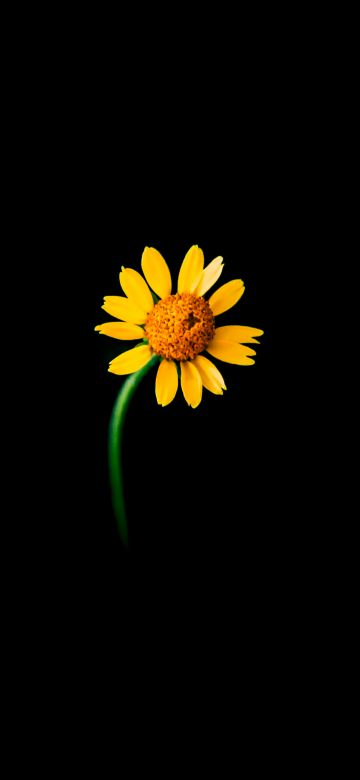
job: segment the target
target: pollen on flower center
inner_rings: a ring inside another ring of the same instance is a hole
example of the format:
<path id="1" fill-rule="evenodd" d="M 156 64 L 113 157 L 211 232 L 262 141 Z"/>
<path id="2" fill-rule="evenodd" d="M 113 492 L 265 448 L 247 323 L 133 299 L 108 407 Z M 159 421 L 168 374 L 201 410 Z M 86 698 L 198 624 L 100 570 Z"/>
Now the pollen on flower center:
<path id="1" fill-rule="evenodd" d="M 197 297 L 189 293 L 177 293 L 159 301 L 148 316 L 145 325 L 145 330 L 151 349 L 157 354 L 165 358 L 181 361 L 192 360 L 205 349 L 214 336 L 215 332 L 215 323 L 213 314 L 208 303 L 201 297 Z"/>

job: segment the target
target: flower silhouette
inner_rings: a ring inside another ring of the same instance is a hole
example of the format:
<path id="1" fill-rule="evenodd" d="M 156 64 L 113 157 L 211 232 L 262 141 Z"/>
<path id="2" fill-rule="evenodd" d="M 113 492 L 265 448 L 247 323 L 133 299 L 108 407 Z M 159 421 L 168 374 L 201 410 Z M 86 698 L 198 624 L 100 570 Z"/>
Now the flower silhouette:
<path id="1" fill-rule="evenodd" d="M 165 406 L 172 402 L 178 390 L 179 378 L 185 399 L 189 406 L 196 408 L 202 400 L 203 387 L 217 395 L 222 395 L 226 387 L 221 373 L 211 360 L 204 356 L 204 352 L 222 361 L 242 366 L 254 364 L 255 350 L 248 344 L 258 344 L 257 337 L 262 335 L 264 331 L 251 327 L 236 325 L 217 326 L 214 319 L 234 306 L 243 295 L 245 288 L 242 279 L 236 279 L 225 284 L 215 291 L 207 301 L 204 297 L 220 277 L 223 269 L 223 257 L 217 257 L 204 269 L 204 252 L 196 245 L 187 252 L 180 269 L 176 294 L 172 294 L 172 281 L 170 271 L 163 257 L 156 249 L 146 247 L 143 253 L 141 264 L 144 277 L 135 270 L 123 267 L 120 273 L 120 283 L 125 296 L 106 296 L 102 308 L 118 321 L 107 322 L 96 327 L 97 331 L 113 338 L 125 340 L 140 340 L 140 344 L 124 352 L 110 362 L 109 371 L 119 375 L 131 374 L 141 369 L 156 356 L 161 361 L 157 371 L 155 388 L 158 404 Z"/>

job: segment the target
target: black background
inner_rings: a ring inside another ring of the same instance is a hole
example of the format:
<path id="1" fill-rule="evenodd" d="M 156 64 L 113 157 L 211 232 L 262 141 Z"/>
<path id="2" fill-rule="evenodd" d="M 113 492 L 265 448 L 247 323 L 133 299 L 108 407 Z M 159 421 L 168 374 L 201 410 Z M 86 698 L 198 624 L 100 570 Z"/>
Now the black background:
<path id="1" fill-rule="evenodd" d="M 301 618 L 308 615 L 304 599 L 313 555 L 314 523 L 309 506 L 300 505 L 308 481 L 307 460 L 312 438 L 301 456 L 297 432 L 303 411 L 300 382 L 313 383 L 307 364 L 308 350 L 294 346 L 294 299 L 302 299 L 301 327 L 307 329 L 306 307 L 316 253 L 303 236 L 316 214 L 318 195 L 308 161 L 315 121 L 301 110 L 309 92 L 302 76 L 308 55 L 303 40 L 291 66 L 294 28 L 273 36 L 266 19 L 264 34 L 235 26 L 233 42 L 227 32 L 210 37 L 201 24 L 199 39 L 207 44 L 207 50 L 199 50 L 196 35 L 179 36 L 180 52 L 172 52 L 176 31 L 158 51 L 158 70 L 151 67 L 157 54 L 152 37 L 145 31 L 148 47 L 144 59 L 140 40 L 120 59 L 121 43 L 128 39 L 128 30 L 122 26 L 120 43 L 104 38 L 105 58 L 95 36 L 84 34 L 83 21 L 74 47 L 79 62 L 63 80 L 69 49 L 62 39 L 57 64 L 40 93 L 41 120 L 34 123 L 34 87 L 47 71 L 47 57 L 39 61 L 40 78 L 30 85 L 28 105 L 19 122 L 24 141 L 33 123 L 37 146 L 30 137 L 25 152 L 31 163 L 15 184 L 27 212 L 32 205 L 31 228 L 18 221 L 28 249 L 14 265 L 19 276 L 13 290 L 26 287 L 22 269 L 39 272 L 25 306 L 26 322 L 17 306 L 16 363 L 19 369 L 17 416 L 20 424 L 11 464 L 14 477 L 9 522 L 17 537 L 7 590 L 20 589 L 26 617 L 19 668 L 33 641 L 41 665 L 45 665 L 53 647 L 62 654 L 48 679 L 60 679 L 67 659 L 85 683 L 88 703 L 96 676 L 103 679 L 116 632 L 122 648 L 129 647 L 133 635 L 123 617 L 127 611 L 142 634 L 136 671 L 155 677 L 147 659 L 152 645 L 175 624 L 158 655 L 161 664 L 176 646 L 182 655 L 176 673 L 187 655 L 196 671 L 205 671 L 208 692 L 216 670 L 225 691 L 249 685 L 251 706 L 263 712 L 267 688 L 274 687 L 267 702 L 265 732 L 269 732 L 281 677 L 286 690 L 293 646 L 302 651 Z M 125 466 L 130 538 L 130 550 L 122 550 L 111 511 L 106 454 L 108 421 L 122 379 L 107 373 L 107 362 L 116 352 L 116 342 L 94 333 L 94 326 L 108 318 L 100 309 L 104 294 L 118 294 L 118 274 L 122 263 L 138 269 L 145 244 L 159 248 L 172 269 L 174 283 L 185 252 L 195 242 L 203 248 L 207 262 L 220 253 L 226 262 L 221 283 L 241 276 L 247 289 L 239 304 L 218 320 L 263 328 L 255 366 L 240 367 L 218 362 L 229 390 L 220 398 L 206 392 L 198 410 L 188 409 L 180 389 L 174 404 L 164 409 L 157 407 L 154 391 L 155 371 L 145 379 L 133 401 L 126 425 Z M 116 667 L 124 680 L 128 673 L 116 646 Z M 166 55 L 175 54 L 176 66 L 169 75 Z M 35 614 L 45 639 L 38 648 Z M 322 611 L 322 594 L 314 608 L 314 621 Z M 299 663 L 291 669 L 291 680 L 299 678 Z M 196 634 L 203 636 L 205 648 L 197 649 Z M 44 264 L 37 256 L 43 242 L 46 256 Z M 315 86 L 315 104 L 324 78 Z M 220 664 L 213 651 L 223 649 Z M 98 647 L 106 660 L 99 665 Z M 125 709 L 119 696 L 115 709 Z"/>
<path id="2" fill-rule="evenodd" d="M 194 148 L 189 159 L 181 145 L 153 154 L 148 144 L 131 146 L 128 158 L 123 138 L 120 164 L 114 153 L 114 136 L 108 149 L 103 128 L 93 157 L 84 125 L 59 181 L 59 198 L 49 201 L 50 218 L 44 228 L 47 258 L 35 297 L 40 324 L 32 325 L 32 344 L 39 346 L 39 362 L 34 365 L 34 349 L 29 349 L 27 421 L 32 429 L 24 442 L 24 459 L 29 488 L 24 493 L 26 504 L 16 556 L 31 569 L 26 582 L 38 581 L 41 599 L 51 594 L 80 614 L 131 603 L 129 594 L 154 592 L 164 600 L 185 589 L 225 600 L 240 599 L 248 609 L 287 598 L 307 535 L 305 524 L 293 520 L 300 496 L 292 481 L 300 474 L 293 461 L 297 427 L 302 407 L 297 401 L 299 372 L 294 373 L 293 308 L 307 281 L 300 227 L 305 216 L 289 182 L 297 177 L 291 149 L 268 129 L 263 145 L 260 121 L 254 131 L 254 115 L 243 132 L 241 147 L 227 146 L 233 126 L 229 118 L 215 158 L 210 159 L 210 144 Z M 226 265 L 219 285 L 237 277 L 243 279 L 247 290 L 236 306 L 218 318 L 218 323 L 247 325 L 264 329 L 254 366 L 242 367 L 216 361 L 228 387 L 222 398 L 205 391 L 199 409 L 189 409 L 179 388 L 175 401 L 164 409 L 157 406 L 154 388 L 156 370 L 147 375 L 132 401 L 126 425 L 124 449 L 130 548 L 123 550 L 112 513 L 107 468 L 107 433 L 112 408 L 123 380 L 108 373 L 108 361 L 119 352 L 119 343 L 93 331 L 96 325 L 111 318 L 101 310 L 104 295 L 120 294 L 119 274 L 122 264 L 139 270 L 144 246 L 156 246 L 171 267 L 174 289 L 183 256 L 193 243 L 204 250 L 206 263 L 221 254 Z"/>
<path id="3" fill-rule="evenodd" d="M 222 133 L 200 106 L 176 106 L 163 120 L 154 108 L 137 123 L 117 124 L 102 111 L 94 122 L 81 110 L 81 123 L 74 123 L 70 147 L 59 146 L 59 172 L 50 176 L 59 183 L 59 197 L 48 205 L 56 226 L 47 222 L 47 272 L 42 274 L 39 332 L 45 334 L 38 373 L 41 388 L 33 393 L 40 412 L 33 415 L 35 440 L 41 418 L 45 434 L 43 457 L 34 460 L 30 437 L 25 457 L 36 477 L 32 482 L 35 510 L 39 515 L 36 551 L 32 555 L 41 580 L 54 582 L 60 596 L 80 601 L 82 611 L 94 603 L 119 605 L 120 594 L 157 582 L 168 583 L 162 594 L 193 585 L 219 593 L 249 593 L 244 602 L 281 592 L 295 566 L 298 533 L 289 521 L 297 496 L 290 493 L 293 429 L 298 409 L 292 400 L 294 387 L 289 346 L 292 332 L 288 315 L 293 306 L 295 288 L 303 283 L 303 258 L 300 236 L 304 208 L 294 196 L 298 156 L 291 133 L 285 131 L 278 102 L 269 96 L 257 105 L 258 93 L 253 91 L 247 103 L 246 119 L 234 109 L 222 118 Z M 164 409 L 157 407 L 154 390 L 155 370 L 145 378 L 132 403 L 127 420 L 124 449 L 130 549 L 122 549 L 112 514 L 107 471 L 107 436 L 110 414 L 123 379 L 107 373 L 108 361 L 119 352 L 118 343 L 93 331 L 96 324 L 111 319 L 100 309 L 104 295 L 118 295 L 121 264 L 140 270 L 141 253 L 146 245 L 158 248 L 171 268 L 174 288 L 185 251 L 195 242 L 204 250 L 206 263 L 221 254 L 226 265 L 220 283 L 242 277 L 247 291 L 235 307 L 217 321 L 263 328 L 255 366 L 239 367 L 217 361 L 228 389 L 221 398 L 204 391 L 202 404 L 195 411 L 187 407 L 180 388 L 174 402 Z"/>

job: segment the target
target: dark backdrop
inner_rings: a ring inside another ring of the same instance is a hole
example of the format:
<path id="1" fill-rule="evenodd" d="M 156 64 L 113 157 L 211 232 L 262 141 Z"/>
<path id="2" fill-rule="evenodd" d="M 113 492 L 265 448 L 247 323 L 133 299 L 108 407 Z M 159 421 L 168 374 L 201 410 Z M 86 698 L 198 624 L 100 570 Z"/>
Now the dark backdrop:
<path id="1" fill-rule="evenodd" d="M 87 604 L 98 598 L 103 605 L 115 593 L 115 605 L 123 584 L 173 580 L 181 587 L 195 581 L 238 594 L 243 588 L 267 593 L 270 588 L 283 588 L 294 565 L 298 533 L 290 521 L 297 496 L 289 490 L 292 432 L 298 409 L 292 400 L 294 384 L 290 366 L 288 309 L 292 308 L 294 288 L 306 285 L 303 255 L 299 242 L 300 221 L 307 216 L 294 201 L 291 186 L 293 152 L 284 140 L 250 120 L 240 142 L 240 126 L 228 121 L 215 160 L 208 144 L 202 144 L 199 132 L 190 163 L 181 145 L 171 150 L 165 145 L 160 158 L 154 154 L 144 133 L 128 154 L 124 137 L 116 161 L 114 157 L 114 126 L 112 142 L 107 148 L 104 125 L 95 158 L 84 126 L 73 153 L 64 200 L 56 214 L 56 230 L 49 230 L 48 265 L 43 276 L 39 334 L 45 327 L 46 343 L 41 342 L 40 391 L 35 390 L 40 414 L 34 415 L 35 437 L 39 418 L 43 420 L 46 442 L 41 461 L 34 459 L 30 444 L 26 455 L 35 472 L 36 512 L 39 494 L 44 502 L 40 538 L 36 555 L 61 590 L 66 589 Z M 264 329 L 254 366 L 243 367 L 217 362 L 229 389 L 219 398 L 204 390 L 202 405 L 195 411 L 187 407 L 180 388 L 174 402 L 164 409 L 157 406 L 154 393 L 155 369 L 146 377 L 131 404 L 125 434 L 125 473 L 130 542 L 130 551 L 123 551 L 112 514 L 107 471 L 107 431 L 112 408 L 123 379 L 107 373 L 108 361 L 116 355 L 121 343 L 94 332 L 95 325 L 110 318 L 100 309 L 104 295 L 120 293 L 118 274 L 123 263 L 140 271 L 141 254 L 146 245 L 159 248 L 171 268 L 174 285 L 185 253 L 194 242 L 203 248 L 207 262 L 222 254 L 226 266 L 217 286 L 238 276 L 245 281 L 246 293 L 235 307 L 217 321 L 252 326 Z"/>

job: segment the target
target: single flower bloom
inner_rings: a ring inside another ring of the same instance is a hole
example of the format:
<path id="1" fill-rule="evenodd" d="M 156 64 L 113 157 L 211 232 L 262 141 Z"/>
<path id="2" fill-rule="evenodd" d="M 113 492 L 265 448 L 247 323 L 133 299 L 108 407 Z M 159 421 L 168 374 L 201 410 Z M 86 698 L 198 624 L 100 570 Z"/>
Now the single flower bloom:
<path id="1" fill-rule="evenodd" d="M 124 352 L 110 362 L 109 371 L 120 376 L 140 370 L 155 354 L 161 360 L 157 373 L 155 386 L 156 396 L 159 405 L 165 406 L 172 402 L 178 390 L 179 375 L 184 396 L 189 406 L 195 408 L 201 403 L 203 387 L 217 395 L 222 395 L 226 387 L 221 373 L 211 360 L 203 355 L 204 351 L 222 361 L 243 366 L 254 364 L 255 350 L 248 344 L 258 344 L 257 337 L 263 335 L 263 331 L 252 327 L 233 325 L 216 327 L 214 319 L 231 308 L 239 301 L 245 290 L 243 280 L 237 279 L 226 283 L 213 293 L 207 301 L 204 297 L 219 278 L 223 269 L 223 257 L 217 257 L 204 269 L 204 252 L 197 246 L 193 246 L 187 253 L 181 266 L 178 280 L 177 293 L 172 294 L 172 281 L 170 271 L 163 257 L 156 249 L 146 247 L 142 256 L 141 266 L 145 279 L 135 270 L 123 267 L 120 273 L 120 283 L 125 296 L 106 296 L 102 308 L 110 315 L 118 320 L 99 325 L 94 329 L 101 333 L 117 339 L 130 340 L 143 340 L 136 347 Z"/>

